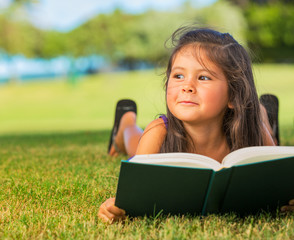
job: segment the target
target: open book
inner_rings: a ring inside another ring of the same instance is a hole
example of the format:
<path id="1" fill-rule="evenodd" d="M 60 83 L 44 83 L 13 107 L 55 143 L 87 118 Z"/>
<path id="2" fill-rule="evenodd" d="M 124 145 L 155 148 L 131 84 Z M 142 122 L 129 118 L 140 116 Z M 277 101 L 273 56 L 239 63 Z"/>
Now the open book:
<path id="1" fill-rule="evenodd" d="M 167 214 L 199 214 L 233 212 L 242 214 L 255 213 L 262 210 L 269 211 L 275 211 L 281 206 L 287 204 L 290 199 L 294 199 L 294 147 L 267 146 L 263 147 L 250 147 L 237 150 L 227 155 L 221 163 L 202 155 L 186 153 L 177 153 L 138 155 L 128 161 L 122 160 L 116 198 L 116 205 L 125 210 L 130 216 L 154 215 L 160 212 Z"/>
<path id="2" fill-rule="evenodd" d="M 209 168 L 217 171 L 223 168 L 226 168 L 234 166 L 247 164 L 260 162 L 283 158 L 291 156 L 294 156 L 294 147 L 285 146 L 279 147 L 263 146 L 265 147 L 249 147 L 240 149 L 230 153 L 223 159 L 222 164 L 213 159 L 202 155 L 189 153 L 170 153 L 160 154 L 138 155 L 135 156 L 129 160 L 130 162 L 145 163 L 149 164 L 166 165 L 175 166 L 203 168 Z"/>

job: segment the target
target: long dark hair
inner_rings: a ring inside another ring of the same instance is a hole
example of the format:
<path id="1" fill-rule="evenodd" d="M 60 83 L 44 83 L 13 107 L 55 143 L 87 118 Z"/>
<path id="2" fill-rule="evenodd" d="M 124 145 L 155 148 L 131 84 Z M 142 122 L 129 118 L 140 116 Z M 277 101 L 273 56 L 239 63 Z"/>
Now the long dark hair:
<path id="1" fill-rule="evenodd" d="M 171 41 L 174 47 L 169 60 L 167 67 L 165 79 L 165 89 L 167 90 L 169 79 L 173 62 L 176 55 L 182 48 L 188 45 L 197 46 L 197 49 L 203 50 L 208 58 L 223 71 L 228 83 L 228 92 L 229 98 L 232 108 L 227 108 L 224 115 L 223 124 L 223 130 L 228 144 L 231 151 L 250 146 L 259 146 L 263 145 L 262 124 L 258 96 L 256 90 L 252 71 L 251 60 L 245 49 L 228 33 L 221 33 L 212 29 L 187 27 L 183 27 L 175 31 L 171 37 Z M 191 138 L 185 129 L 181 121 L 172 114 L 167 107 L 168 131 L 162 146 L 160 152 L 195 152 L 196 150 Z M 201 56 L 194 54 L 199 60 L 199 62 L 203 64 Z"/>

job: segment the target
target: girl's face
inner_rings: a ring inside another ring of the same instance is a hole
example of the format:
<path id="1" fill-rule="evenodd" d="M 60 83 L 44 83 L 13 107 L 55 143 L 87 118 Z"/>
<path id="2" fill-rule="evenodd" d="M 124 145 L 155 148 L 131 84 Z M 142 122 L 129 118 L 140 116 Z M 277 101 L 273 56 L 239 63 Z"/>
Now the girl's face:
<path id="1" fill-rule="evenodd" d="M 228 86 L 227 81 L 221 69 L 211 62 L 206 56 L 204 50 L 200 50 L 202 65 L 201 65 L 193 53 L 194 52 L 199 49 L 192 46 L 187 46 L 182 49 L 175 55 L 168 81 L 167 92 L 167 104 L 170 111 L 174 116 L 185 123 L 192 123 L 196 124 L 203 123 L 205 124 L 216 123 L 222 124 L 225 109 L 230 106 L 228 98 Z M 209 71 L 202 66 L 203 64 Z"/>

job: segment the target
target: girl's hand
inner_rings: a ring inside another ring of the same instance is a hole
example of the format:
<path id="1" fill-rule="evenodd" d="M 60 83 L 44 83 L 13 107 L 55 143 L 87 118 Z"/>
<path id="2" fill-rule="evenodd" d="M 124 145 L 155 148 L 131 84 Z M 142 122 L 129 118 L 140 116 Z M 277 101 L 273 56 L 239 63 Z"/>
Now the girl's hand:
<path id="1" fill-rule="evenodd" d="M 289 201 L 289 205 L 288 205 L 281 207 L 281 212 L 294 212 L 294 199 L 293 199 Z"/>
<path id="2" fill-rule="evenodd" d="M 111 224 L 116 221 L 119 221 L 124 219 L 125 217 L 125 212 L 124 210 L 119 208 L 114 205 L 115 203 L 115 198 L 109 198 L 100 206 L 98 214 L 98 217 L 102 219 L 102 221 L 107 222 Z"/>

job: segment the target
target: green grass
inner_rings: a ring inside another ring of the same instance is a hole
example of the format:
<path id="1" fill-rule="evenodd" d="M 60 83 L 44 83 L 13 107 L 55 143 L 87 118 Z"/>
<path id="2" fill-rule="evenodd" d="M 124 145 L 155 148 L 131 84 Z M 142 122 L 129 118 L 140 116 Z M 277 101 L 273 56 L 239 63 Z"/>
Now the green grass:
<path id="1" fill-rule="evenodd" d="M 294 222 L 293 215 L 284 215 L 272 216 L 265 213 L 257 216 L 250 216 L 239 218 L 232 214 L 221 216 L 213 215 L 202 218 L 198 216 L 162 216 L 150 218 L 127 219 L 124 224 L 105 225 L 97 217 L 99 206 L 107 198 L 115 195 L 121 156 L 114 158 L 107 156 L 106 151 L 110 129 L 113 123 L 114 105 L 118 99 L 128 97 L 136 100 L 139 107 L 139 124 L 143 127 L 159 113 L 164 111 L 162 84 L 162 77 L 152 71 L 143 72 L 104 74 L 81 78 L 75 87 L 62 80 L 53 82 L 41 82 L 5 85 L 0 87 L 0 239 L 233 239 L 294 239 Z M 262 65 L 255 68 L 259 93 L 270 92 L 278 95 L 281 102 L 281 110 L 280 115 L 282 144 L 287 145 L 294 145 L 293 118 L 294 114 L 292 90 L 294 86 L 294 67 L 289 65 Z"/>
<path id="2" fill-rule="evenodd" d="M 66 132 L 84 130 L 97 130 L 110 129 L 113 123 L 114 107 L 118 99 L 123 98 L 131 98 L 137 101 L 139 111 L 138 118 L 138 124 L 144 127 L 159 114 L 165 112 L 162 70 L 151 71 L 125 72 L 94 75 L 90 77 L 81 77 L 75 86 L 70 85 L 65 79 L 59 79 L 59 81 L 49 81 L 14 84 L 0 86 L 0 135 L 14 133 L 18 134 L 21 133 Z M 268 92 L 276 94 L 280 100 L 280 126 L 287 129 L 293 128 L 294 116 L 294 110 L 293 106 L 294 100 L 294 65 L 256 65 L 255 71 L 257 87 L 259 94 Z"/>
<path id="3" fill-rule="evenodd" d="M 162 77 L 153 71 L 147 71 L 145 72 L 126 72 L 103 74 L 86 77 L 81 77 L 75 86 L 71 85 L 64 78 L 57 81 L 32 82 L 28 83 L 0 86 L 0 134 L 12 133 L 51 132 L 87 130 L 99 130 L 111 128 L 113 122 L 114 108 L 117 101 L 122 98 L 128 98 L 135 99 L 138 105 L 139 116 L 138 119 L 140 125 L 144 126 L 154 119 L 158 113 L 164 112 L 164 97 Z"/>
<path id="4" fill-rule="evenodd" d="M 124 224 L 118 223 L 110 226 L 101 222 L 97 217 L 98 209 L 101 203 L 107 198 L 115 195 L 121 157 L 113 158 L 107 156 L 106 150 L 109 131 L 88 131 L 86 132 L 24 135 L 14 136 L 0 136 L 1 147 L 0 152 L 0 239 L 233 239 L 294 239 L 294 220 L 293 215 L 285 216 L 280 215 L 276 217 L 264 214 L 242 218 L 238 218 L 233 214 L 221 216 L 213 215 L 202 218 L 198 216 L 174 216 L 164 217 L 127 219 Z"/>

